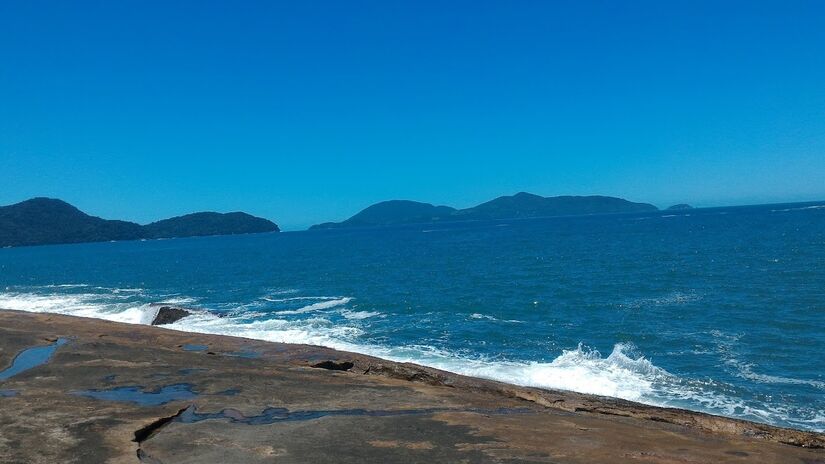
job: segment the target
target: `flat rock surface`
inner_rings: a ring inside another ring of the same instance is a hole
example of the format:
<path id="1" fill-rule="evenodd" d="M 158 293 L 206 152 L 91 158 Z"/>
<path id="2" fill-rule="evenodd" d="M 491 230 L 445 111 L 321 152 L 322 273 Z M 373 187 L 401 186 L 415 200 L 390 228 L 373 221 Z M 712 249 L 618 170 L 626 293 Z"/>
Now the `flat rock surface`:
<path id="1" fill-rule="evenodd" d="M 465 377 L 427 368 L 311 346 L 280 344 L 230 337 L 184 333 L 157 327 L 139 326 L 66 316 L 0 311 L 0 372 L 10 366 L 17 355 L 29 348 L 53 344 L 60 338 L 69 339 L 47 360 L 0 382 L 0 462 L 5 463 L 297 463 L 509 463 L 522 462 L 565 463 L 776 463 L 825 464 L 824 436 L 674 409 L 656 408 L 603 397 L 527 388 Z"/>

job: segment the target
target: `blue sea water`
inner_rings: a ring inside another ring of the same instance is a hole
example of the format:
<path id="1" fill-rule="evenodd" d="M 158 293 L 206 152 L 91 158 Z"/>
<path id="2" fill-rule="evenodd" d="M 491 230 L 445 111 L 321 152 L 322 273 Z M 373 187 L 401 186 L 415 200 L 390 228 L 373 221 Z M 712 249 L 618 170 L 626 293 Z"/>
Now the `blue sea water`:
<path id="1" fill-rule="evenodd" d="M 808 203 L 634 214 L 406 226 L 400 227 L 0 249 L 0 308 L 79 315 L 146 324 L 157 309 L 149 303 L 170 302 L 203 310 L 171 326 L 181 330 L 235 335 L 265 340 L 316 344 L 424 364 L 464 374 L 541 387 L 568 389 L 812 430 L 825 430 L 825 204 Z"/>

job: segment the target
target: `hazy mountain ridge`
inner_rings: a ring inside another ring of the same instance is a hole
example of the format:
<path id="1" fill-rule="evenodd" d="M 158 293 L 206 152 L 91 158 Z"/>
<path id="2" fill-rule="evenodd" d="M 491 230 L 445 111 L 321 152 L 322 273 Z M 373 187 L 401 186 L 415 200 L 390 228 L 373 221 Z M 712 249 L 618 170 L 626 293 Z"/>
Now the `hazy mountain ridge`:
<path id="1" fill-rule="evenodd" d="M 411 223 L 423 223 L 445 221 L 486 220 L 579 215 L 659 211 L 656 206 L 646 203 L 638 203 L 615 197 L 603 196 L 565 196 L 545 197 L 524 192 L 509 196 L 502 196 L 470 208 L 460 209 L 405 200 L 393 200 L 378 203 L 367 208 L 348 219 L 339 223 L 331 222 L 315 225 L 309 229 L 319 229 L 378 226 Z"/>
<path id="2" fill-rule="evenodd" d="M 278 226 L 270 221 L 243 213 L 196 213 L 160 221 L 144 226 L 132 222 L 116 220 L 108 220 L 86 214 L 68 203 L 57 199 L 39 197 L 11 205 L 0 207 L 0 247 L 109 241 L 114 240 L 132 240 L 148 238 L 166 238 L 211 235 L 221 235 L 278 231 Z"/>

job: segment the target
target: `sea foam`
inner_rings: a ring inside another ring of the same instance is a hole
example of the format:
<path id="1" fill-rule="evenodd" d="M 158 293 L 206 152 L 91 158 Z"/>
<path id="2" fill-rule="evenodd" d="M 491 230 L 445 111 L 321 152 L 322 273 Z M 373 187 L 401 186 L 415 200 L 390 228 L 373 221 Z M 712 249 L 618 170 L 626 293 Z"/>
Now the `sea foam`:
<path id="1" fill-rule="evenodd" d="M 279 299 L 279 303 L 304 300 L 316 302 L 291 310 L 260 312 L 241 311 L 227 313 L 220 317 L 208 311 L 201 311 L 167 326 L 174 329 L 191 332 L 236 336 L 275 342 L 316 345 L 375 356 L 399 362 L 412 362 L 459 374 L 489 379 L 525 386 L 572 391 L 614 397 L 659 406 L 689 407 L 714 413 L 771 423 L 781 422 L 816 430 L 825 430 L 825 417 L 779 406 L 756 407 L 745 403 L 741 399 L 723 394 L 724 386 L 709 380 L 692 380 L 679 377 L 655 365 L 652 361 L 637 353 L 635 347 L 628 343 L 616 343 L 608 356 L 581 344 L 546 362 L 491 359 L 455 353 L 427 345 L 384 346 L 364 342 L 365 328 L 353 324 L 381 314 L 374 311 L 354 311 L 346 306 L 352 301 L 352 297 L 292 297 Z M 136 324 L 150 324 L 158 309 L 159 305 L 129 300 L 108 288 L 108 294 L 88 293 L 59 294 L 17 291 L 0 292 L 0 308 L 45 313 L 56 313 Z M 797 383 L 795 379 L 755 374 L 748 366 L 738 365 L 741 374 L 758 382 Z M 167 304 L 193 304 L 197 300 L 176 294 L 162 299 Z M 333 311 L 342 318 L 336 322 L 329 320 L 327 311 Z M 480 313 L 473 313 L 469 319 L 491 320 Z M 816 388 L 823 388 L 821 382 L 805 382 Z M 257 314 L 276 318 L 264 319 L 253 318 Z M 307 318 L 289 318 L 295 315 L 312 315 Z"/>

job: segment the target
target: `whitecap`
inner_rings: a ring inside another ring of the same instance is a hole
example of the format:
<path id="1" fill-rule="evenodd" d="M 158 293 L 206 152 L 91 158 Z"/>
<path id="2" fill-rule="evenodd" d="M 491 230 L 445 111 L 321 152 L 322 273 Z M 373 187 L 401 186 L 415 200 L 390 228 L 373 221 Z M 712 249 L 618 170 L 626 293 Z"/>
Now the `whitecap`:
<path id="1" fill-rule="evenodd" d="M 776 209 L 770 211 L 772 212 L 781 212 L 802 211 L 807 210 L 824 209 L 825 205 L 815 205 L 811 206 L 801 207 L 797 207 L 782 209 Z"/>
<path id="2" fill-rule="evenodd" d="M 353 311 L 345 310 L 341 312 L 341 313 L 344 318 L 352 320 L 360 320 L 383 315 L 379 312 L 373 311 Z"/>
<path id="3" fill-rule="evenodd" d="M 287 302 L 291 301 L 312 300 L 335 300 L 343 297 L 313 296 L 303 296 L 283 298 L 274 298 L 267 296 L 260 299 L 270 302 Z"/>
<path id="4" fill-rule="evenodd" d="M 22 292 L 5 292 L 0 294 L 0 308 L 40 313 L 52 313 L 103 319 L 113 321 L 137 324 L 146 323 L 146 313 L 152 311 L 151 305 L 106 301 L 101 295 L 88 293 L 80 294 L 41 294 Z"/>
<path id="5" fill-rule="evenodd" d="M 275 314 L 282 315 L 290 315 L 303 314 L 330 308 L 347 304 L 353 298 L 347 297 L 342 298 L 322 301 L 321 302 L 315 303 L 293 310 L 288 310 L 276 311 Z"/>
<path id="6" fill-rule="evenodd" d="M 582 345 L 563 352 L 550 361 L 533 361 L 492 359 L 481 356 L 473 357 L 425 345 L 381 346 L 364 342 L 365 328 L 352 326 L 359 320 L 383 315 L 372 311 L 357 311 L 341 308 L 336 312 L 322 312 L 323 309 L 342 307 L 351 301 L 351 297 L 306 297 L 312 304 L 293 310 L 291 314 L 315 313 L 314 317 L 291 320 L 276 312 L 275 319 L 249 321 L 255 316 L 242 311 L 223 317 L 204 311 L 182 319 L 167 327 L 192 332 L 237 336 L 275 342 L 317 345 L 376 356 L 399 362 L 412 362 L 460 374 L 484 378 L 526 386 L 573 391 L 620 398 L 658 406 L 688 407 L 714 413 L 777 424 L 791 425 L 817 430 L 825 429 L 825 417 L 809 409 L 790 409 L 785 406 L 750 402 L 726 393 L 730 386 L 708 379 L 700 380 L 678 377 L 639 354 L 631 344 L 617 343 L 607 357 Z M 71 294 L 43 294 L 8 291 L 0 293 L 0 308 L 66 314 L 139 324 L 151 323 L 158 306 L 144 303 L 113 300 L 112 296 L 89 293 Z M 752 366 L 738 365 L 740 372 L 755 381 L 783 383 L 805 383 L 818 388 L 825 388 L 822 382 L 753 373 Z M 720 342 L 721 350 L 729 350 L 741 335 L 712 331 L 711 336 Z M 167 302 L 195 302 L 192 298 L 180 295 L 171 295 Z M 333 322 L 321 316 L 340 313 L 346 320 Z M 493 317 L 480 313 L 473 313 L 467 317 L 483 320 Z M 737 368 L 736 360 L 729 352 L 727 359 Z M 678 297 L 669 300 L 668 304 L 681 301 Z M 272 312 L 258 313 L 273 316 Z"/>

